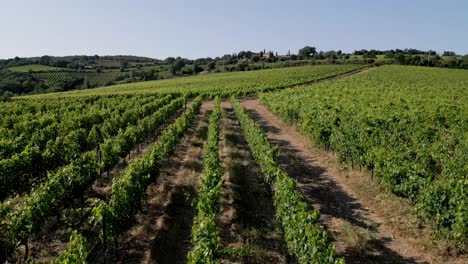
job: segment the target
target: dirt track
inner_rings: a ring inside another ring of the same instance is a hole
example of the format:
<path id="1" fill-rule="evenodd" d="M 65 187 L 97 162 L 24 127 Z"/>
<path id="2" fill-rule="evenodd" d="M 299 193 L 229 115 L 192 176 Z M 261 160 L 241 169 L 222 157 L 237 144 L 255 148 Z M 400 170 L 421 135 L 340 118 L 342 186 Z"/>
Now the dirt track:
<path id="1" fill-rule="evenodd" d="M 191 228 L 195 210 L 193 203 L 199 183 L 202 166 L 201 160 L 203 143 L 206 138 L 208 112 L 212 109 L 212 102 L 204 102 L 201 107 L 200 112 L 195 119 L 194 123 L 182 140 L 175 153 L 163 167 L 162 172 L 156 181 L 148 187 L 145 201 L 142 210 L 136 217 L 136 224 L 121 236 L 116 263 L 186 263 L 186 257 L 191 245 Z"/>
<path id="2" fill-rule="evenodd" d="M 248 252 L 242 256 L 226 256 L 222 259 L 221 263 L 247 263 L 251 264 L 262 263 L 295 263 L 295 260 L 288 256 L 286 246 L 283 239 L 283 233 L 279 224 L 276 220 L 271 188 L 264 181 L 263 175 L 251 154 L 242 130 L 230 103 L 224 100 L 221 104 L 223 111 L 220 151 L 223 171 L 222 204 L 221 211 L 218 216 L 218 222 L 221 230 L 221 240 L 224 248 L 242 250 Z"/>
<path id="3" fill-rule="evenodd" d="M 349 186 L 350 179 L 346 172 L 340 171 L 339 165 L 332 166 L 333 162 L 314 148 L 308 139 L 280 120 L 264 106 L 260 105 L 258 100 L 243 100 L 242 104 L 253 118 L 258 121 L 267 133 L 271 142 L 279 146 L 281 152 L 280 161 L 290 176 L 298 180 L 298 188 L 310 205 L 321 210 L 321 222 L 333 236 L 337 239 L 336 244 L 338 253 L 346 258 L 348 263 L 429 263 L 428 257 L 405 238 L 395 236 L 390 227 L 386 226 L 370 203 L 360 198 Z M 352 236 L 361 233 L 368 237 L 367 250 L 363 251 L 347 245 L 341 238 L 344 232 L 348 232 Z"/>

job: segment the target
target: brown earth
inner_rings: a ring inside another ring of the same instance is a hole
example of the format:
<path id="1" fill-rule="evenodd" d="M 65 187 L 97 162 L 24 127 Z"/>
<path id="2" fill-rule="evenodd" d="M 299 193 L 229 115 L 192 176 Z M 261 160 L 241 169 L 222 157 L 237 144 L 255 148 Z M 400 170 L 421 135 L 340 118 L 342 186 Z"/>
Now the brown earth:
<path id="1" fill-rule="evenodd" d="M 120 236 L 116 263 L 186 263 L 186 256 L 191 246 L 191 229 L 193 218 L 196 212 L 193 204 L 199 184 L 202 167 L 203 143 L 206 138 L 208 124 L 207 119 L 212 107 L 212 101 L 203 103 L 194 123 L 189 129 L 172 156 L 164 165 L 161 174 L 155 182 L 148 187 L 143 207 L 140 213 L 136 214 L 136 223 L 131 229 Z"/>
<path id="2" fill-rule="evenodd" d="M 222 246 L 232 252 L 222 257 L 221 263 L 295 263 L 287 254 L 286 246 L 283 240 L 283 234 L 279 224 L 275 219 L 275 210 L 272 199 L 272 189 L 264 182 L 260 169 L 251 155 L 250 151 L 230 102 L 224 101 L 221 105 L 223 109 L 222 125 L 220 141 L 220 150 L 221 166 L 224 172 L 222 190 L 222 206 L 217 218 L 220 231 Z"/>

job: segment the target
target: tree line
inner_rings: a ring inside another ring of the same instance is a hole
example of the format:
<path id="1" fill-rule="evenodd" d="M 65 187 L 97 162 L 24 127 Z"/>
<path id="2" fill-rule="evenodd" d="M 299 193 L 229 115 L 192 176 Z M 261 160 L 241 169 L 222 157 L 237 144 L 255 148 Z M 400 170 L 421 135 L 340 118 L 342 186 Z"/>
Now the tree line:
<path id="1" fill-rule="evenodd" d="M 67 77 L 54 81 L 46 81 L 35 78 L 32 74 L 11 72 L 3 69 L 16 66 L 35 64 L 72 69 L 78 71 L 88 68 L 94 69 L 98 73 L 109 68 L 120 68 L 121 76 L 117 79 L 107 84 L 136 82 L 183 76 L 188 76 L 205 72 L 220 72 L 247 71 L 263 69 L 322 64 L 393 64 L 468 69 L 468 55 L 458 55 L 452 51 L 445 51 L 440 54 L 432 50 L 427 51 L 415 49 L 368 50 L 364 49 L 356 50 L 351 53 L 346 53 L 339 50 L 319 51 L 316 47 L 304 46 L 295 54 L 289 51 L 283 56 L 274 51 L 262 50 L 258 52 L 250 51 L 242 51 L 213 58 L 209 57 L 193 59 L 178 57 L 169 57 L 163 60 L 142 57 L 121 55 L 117 56 L 70 56 L 60 57 L 46 56 L 27 58 L 21 58 L 17 57 L 5 60 L 0 60 L 0 93 L 4 99 L 12 95 L 58 91 L 64 91 L 83 88 L 92 88 L 85 85 L 87 79 L 75 77 Z M 144 66 L 154 66 L 159 68 L 148 67 Z"/>

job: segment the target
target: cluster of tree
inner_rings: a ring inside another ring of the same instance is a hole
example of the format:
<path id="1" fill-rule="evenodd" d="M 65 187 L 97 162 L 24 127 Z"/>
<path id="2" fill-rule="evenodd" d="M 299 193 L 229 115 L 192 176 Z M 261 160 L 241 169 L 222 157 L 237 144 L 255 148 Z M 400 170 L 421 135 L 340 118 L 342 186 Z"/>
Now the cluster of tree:
<path id="1" fill-rule="evenodd" d="M 394 63 L 406 65 L 413 65 L 435 67 L 443 67 L 468 69 L 468 55 L 462 56 L 458 56 L 454 51 L 444 51 L 441 56 L 431 49 L 427 51 L 415 49 L 403 49 L 381 50 L 368 50 L 364 49 L 355 51 L 351 54 L 344 53 L 340 50 L 323 51 L 317 52 L 315 47 L 307 46 L 299 50 L 297 58 L 301 60 L 326 60 L 330 63 L 343 63 L 337 60 L 350 60 L 352 55 L 361 55 L 363 58 L 353 58 L 352 61 L 364 61 L 368 63 L 373 63 L 377 59 L 377 55 L 383 55 L 384 59 L 381 63 Z M 293 60 L 295 59 L 291 54 L 290 59 Z"/>
<path id="2" fill-rule="evenodd" d="M 161 63 L 160 60 L 144 57 L 122 55 L 112 56 L 101 56 L 97 55 L 89 56 L 69 56 L 57 57 L 45 55 L 40 57 L 21 58 L 17 57 L 0 61 L 0 69 L 17 66 L 33 64 L 37 64 L 55 67 L 74 69 L 95 68 L 117 68 L 123 64 L 127 64 L 127 67 L 131 65 L 142 65 L 146 66 L 153 65 L 157 65 Z M 119 66 L 104 66 L 99 64 L 100 61 L 114 61 Z"/>
<path id="3" fill-rule="evenodd" d="M 87 83 L 85 78 L 81 77 L 64 76 L 53 81 L 46 82 L 35 77 L 30 73 L 13 72 L 8 70 L 0 70 L 0 93 L 3 97 L 3 100 L 14 95 L 49 92 L 66 91 L 75 89 L 86 88 Z"/>
<path id="4" fill-rule="evenodd" d="M 46 82 L 47 87 L 49 88 L 46 88 L 45 92 L 59 92 L 73 90 L 83 88 L 89 88 L 91 87 L 88 81 L 83 77 L 65 76 L 55 80 Z M 38 92 L 40 91 L 35 91 Z"/>
<path id="5" fill-rule="evenodd" d="M 145 70 L 143 69 L 138 69 L 136 70 L 131 70 L 129 75 L 124 76 L 128 79 L 123 80 L 125 81 L 123 82 L 133 82 L 144 81 L 155 80 L 159 79 L 159 76 L 156 70 L 154 69 Z M 119 81 L 118 79 L 115 81 Z"/>
<path id="6" fill-rule="evenodd" d="M 419 66 L 440 67 L 451 68 L 468 69 L 468 55 L 460 57 L 455 56 L 451 56 L 447 60 L 438 55 L 432 55 L 434 56 L 426 55 L 408 55 L 397 53 L 392 57 L 388 57 L 393 59 L 389 62 L 393 62 L 404 65 L 415 65 Z"/>
<path id="7" fill-rule="evenodd" d="M 378 55 L 383 55 L 385 59 L 385 63 L 395 63 L 405 65 L 411 65 L 435 67 L 440 67 L 455 68 L 468 69 L 468 55 L 462 56 L 457 56 L 456 52 L 450 51 L 445 51 L 440 55 L 436 52 L 432 50 L 425 51 L 416 49 L 394 49 L 390 50 L 361 50 L 352 52 L 355 55 L 361 55 L 365 58 L 370 58 L 374 59 Z"/>
<path id="8" fill-rule="evenodd" d="M 376 58 L 377 55 L 384 55 L 386 59 L 387 58 L 393 58 L 394 54 L 415 55 L 429 55 L 433 56 L 438 54 L 436 52 L 432 50 L 426 51 L 414 49 L 408 49 L 400 50 L 402 49 L 382 50 L 384 51 L 378 50 L 373 50 L 375 49 L 369 50 L 363 49 L 361 50 L 357 50 L 353 52 L 353 55 L 361 55 L 365 58 Z"/>
<path id="9" fill-rule="evenodd" d="M 298 66 L 299 65 L 310 64 L 310 60 L 327 60 L 327 63 L 335 63 L 334 60 L 341 59 L 347 59 L 351 56 L 349 54 L 345 54 L 340 50 L 336 51 L 332 50 L 328 51 L 319 51 L 314 47 L 306 46 L 299 50 L 298 54 L 293 54 L 289 52 L 285 55 L 278 55 L 277 52 L 264 50 L 257 53 L 250 51 L 240 51 L 239 53 L 227 54 L 221 57 L 217 57 L 213 59 L 209 58 L 203 59 L 209 63 L 206 66 L 207 70 L 212 71 L 237 71 L 254 70 L 268 68 L 272 68 L 267 64 L 273 63 L 287 67 L 290 65 Z"/>
<path id="10" fill-rule="evenodd" d="M 177 57 L 178 58 L 171 57 L 167 57 L 163 62 L 163 64 L 167 64 L 169 69 L 170 74 L 177 76 L 186 76 L 190 75 L 197 74 L 205 70 L 203 66 L 208 67 L 212 66 L 214 61 L 212 58 L 201 58 L 194 60 L 190 60 L 185 58 Z"/>
<path id="11" fill-rule="evenodd" d="M 11 72 L 7 70 L 0 70 L 0 95 L 5 95 L 6 98 L 13 95 L 30 93 L 36 90 L 42 90 L 46 87 L 45 83 L 38 79 L 33 77 L 31 74 L 15 72 Z"/>
<path id="12" fill-rule="evenodd" d="M 426 51 L 415 49 L 373 50 L 358 50 L 351 53 L 345 53 L 340 50 L 318 51 L 316 47 L 306 46 L 299 50 L 297 54 L 292 54 L 289 52 L 285 55 L 280 55 L 276 52 L 263 50 L 259 52 L 247 51 L 241 51 L 237 53 L 230 54 L 226 54 L 220 57 L 210 58 L 202 58 L 193 60 L 177 57 L 169 57 L 162 62 L 169 65 L 170 73 L 175 76 L 188 75 L 195 74 L 205 69 L 213 72 L 225 71 L 229 72 L 234 71 L 245 71 L 272 68 L 270 65 L 279 65 L 284 67 L 295 66 L 318 63 L 374 63 L 378 55 L 384 55 L 384 62 L 412 65 L 459 68 L 466 68 L 465 57 L 457 57 L 455 52 L 446 51 L 441 56 L 452 56 L 453 58 L 442 60 L 440 56 L 433 50 Z M 359 58 L 355 57 L 350 57 L 353 55 L 363 55 Z"/>

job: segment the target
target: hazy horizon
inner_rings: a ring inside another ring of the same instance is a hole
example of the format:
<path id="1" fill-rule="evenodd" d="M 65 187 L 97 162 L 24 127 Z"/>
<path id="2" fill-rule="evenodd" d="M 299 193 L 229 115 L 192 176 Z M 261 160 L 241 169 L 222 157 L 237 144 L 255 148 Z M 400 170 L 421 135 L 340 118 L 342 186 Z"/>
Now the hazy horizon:
<path id="1" fill-rule="evenodd" d="M 3 3 L 0 21 L 4 27 L 0 44 L 0 59 L 19 57 L 87 55 L 133 55 L 161 59 L 180 56 L 192 59 L 206 57 L 214 57 L 246 50 L 257 51 L 265 49 L 284 54 L 290 50 L 293 54 L 305 45 L 314 46 L 319 50 L 341 50 L 346 53 L 361 49 L 376 49 L 380 50 L 413 48 L 422 50 L 453 51 L 460 55 L 468 54 L 468 17 L 465 13 L 468 8 L 468 2 L 448 0 L 441 3 L 437 1 L 393 1 L 379 2 L 367 0 L 361 1 L 282 1 L 247 1 L 223 2 L 209 0 L 185 3 L 181 1 L 139 1 L 117 0 L 67 2 L 55 0 L 35 1 L 20 0 L 13 2 Z"/>

